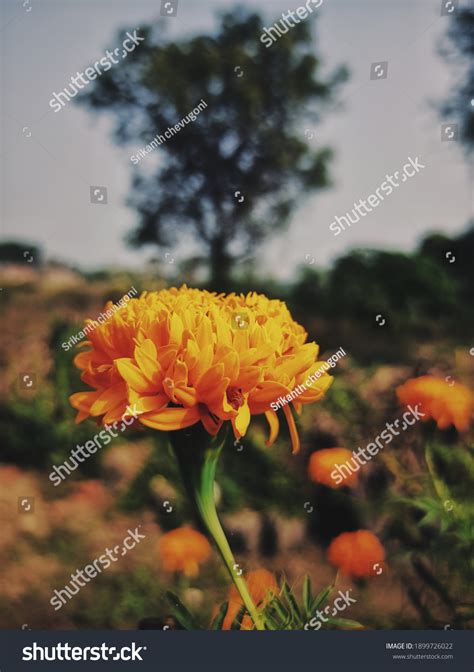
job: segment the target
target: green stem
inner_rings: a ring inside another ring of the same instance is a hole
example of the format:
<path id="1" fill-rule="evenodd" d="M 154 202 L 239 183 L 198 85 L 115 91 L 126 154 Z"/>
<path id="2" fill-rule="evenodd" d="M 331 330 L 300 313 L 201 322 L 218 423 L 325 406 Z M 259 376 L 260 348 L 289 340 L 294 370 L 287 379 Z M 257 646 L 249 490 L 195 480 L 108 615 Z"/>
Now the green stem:
<path id="1" fill-rule="evenodd" d="M 219 441 L 210 439 L 209 434 L 203 437 L 201 433 L 187 431 L 188 438 L 181 432 L 171 432 L 171 441 L 179 463 L 185 484 L 201 518 L 218 549 L 234 584 L 244 604 L 254 623 L 257 630 L 265 630 L 262 617 L 257 608 L 250 594 L 245 580 L 237 573 L 241 571 L 236 562 L 218 517 L 214 499 L 214 486 L 216 469 L 219 456 L 225 441 L 225 437 Z M 195 440 L 188 439 L 192 435 Z"/>

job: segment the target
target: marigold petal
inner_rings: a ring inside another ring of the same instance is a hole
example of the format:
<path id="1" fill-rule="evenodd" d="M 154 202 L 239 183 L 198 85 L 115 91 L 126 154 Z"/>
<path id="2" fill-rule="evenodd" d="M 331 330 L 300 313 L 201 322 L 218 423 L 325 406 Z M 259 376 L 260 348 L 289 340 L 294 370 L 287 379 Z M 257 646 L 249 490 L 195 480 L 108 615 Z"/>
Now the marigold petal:
<path id="1" fill-rule="evenodd" d="M 163 370 L 167 370 L 171 364 L 176 358 L 178 351 L 175 345 L 173 344 L 160 347 L 157 352 L 157 359 L 159 363 Z"/>
<path id="2" fill-rule="evenodd" d="M 203 317 L 197 329 L 196 336 L 196 340 L 198 344 L 200 349 L 203 350 L 207 345 L 213 341 L 213 332 L 210 320 L 207 316 L 203 316 Z"/>
<path id="3" fill-rule="evenodd" d="M 270 409 L 270 406 L 272 402 L 276 401 L 279 396 L 284 396 L 290 393 L 290 389 L 278 382 L 274 381 L 264 381 L 259 384 L 257 388 L 251 391 L 249 395 L 249 405 L 252 413 L 254 414 L 263 413 Z"/>
<path id="4" fill-rule="evenodd" d="M 170 431 L 182 429 L 190 426 L 199 421 L 200 417 L 199 410 L 195 407 L 190 408 L 167 408 L 157 412 L 138 416 L 141 423 L 149 427 L 162 431 Z"/>
<path id="5" fill-rule="evenodd" d="M 292 453 L 297 454 L 300 449 L 300 442 L 299 437 L 294 418 L 291 411 L 290 407 L 287 405 L 283 407 L 283 411 L 287 420 L 288 425 L 290 433 L 291 440 L 292 446 Z"/>
<path id="6" fill-rule="evenodd" d="M 224 376 L 229 378 L 231 382 L 232 381 L 239 379 L 239 385 L 243 384 L 239 377 L 239 367 L 240 369 L 239 357 L 235 351 L 231 351 L 224 356 L 221 361 L 224 367 Z"/>
<path id="7" fill-rule="evenodd" d="M 136 346 L 134 353 L 135 359 L 141 371 L 145 376 L 149 382 L 156 386 L 158 385 L 161 376 L 162 370 L 157 360 L 157 353 L 155 345 L 150 339 L 147 339 L 140 344 Z"/>
<path id="8" fill-rule="evenodd" d="M 122 402 L 115 407 L 107 411 L 102 420 L 104 424 L 114 423 L 122 419 L 126 411 L 126 403 Z M 120 432 L 124 430 L 126 426 L 123 422 L 120 428 Z"/>
<path id="9" fill-rule="evenodd" d="M 221 428 L 223 421 L 216 417 L 210 414 L 206 407 L 199 409 L 200 419 L 206 430 L 211 436 L 215 436 Z"/>
<path id="10" fill-rule="evenodd" d="M 263 376 L 263 371 L 261 367 L 253 366 L 249 366 L 245 367 L 242 367 L 239 374 L 239 386 L 243 393 L 249 392 L 255 388 L 262 380 Z"/>
<path id="11" fill-rule="evenodd" d="M 265 412 L 265 416 L 268 422 L 270 428 L 270 432 L 268 440 L 266 442 L 266 446 L 270 446 L 274 443 L 278 436 L 279 432 L 279 420 L 276 412 L 270 410 Z"/>
<path id="12" fill-rule="evenodd" d="M 172 344 L 180 345 L 184 328 L 183 322 L 178 314 L 174 312 L 171 314 L 169 326 L 169 339 Z"/>
<path id="13" fill-rule="evenodd" d="M 89 411 L 92 405 L 98 397 L 102 394 L 103 390 L 98 390 L 96 391 L 83 391 L 72 394 L 69 398 L 71 405 L 75 408 L 79 410 L 85 411 Z"/>
<path id="14" fill-rule="evenodd" d="M 175 388 L 174 393 L 175 398 L 177 402 L 188 407 L 193 406 L 198 402 L 197 392 L 193 388 L 187 387 L 182 387 L 180 388 Z"/>
<path id="15" fill-rule="evenodd" d="M 126 390 L 126 386 L 124 383 L 120 383 L 112 386 L 110 388 L 103 391 L 90 407 L 90 414 L 93 416 L 100 416 L 115 408 L 120 404 L 122 404 L 125 410 L 127 403 Z"/>
<path id="16" fill-rule="evenodd" d="M 213 349 L 212 345 L 207 345 L 201 349 L 197 362 L 193 368 L 189 373 L 189 379 L 192 384 L 196 385 L 197 381 L 209 370 L 212 364 L 213 358 Z"/>
<path id="17" fill-rule="evenodd" d="M 239 408 L 236 416 L 231 419 L 234 430 L 234 434 L 237 439 L 245 435 L 251 419 L 250 411 L 247 402 Z"/>
<path id="18" fill-rule="evenodd" d="M 224 365 L 221 363 L 217 363 L 206 371 L 197 382 L 195 386 L 199 393 L 207 394 L 215 388 L 221 384 L 224 376 Z"/>
<path id="19" fill-rule="evenodd" d="M 87 351 L 85 352 L 81 352 L 75 355 L 74 360 L 74 365 L 81 370 L 85 370 L 89 368 L 91 363 L 92 355 L 92 351 Z"/>
<path id="20" fill-rule="evenodd" d="M 132 359 L 128 358 L 124 358 L 116 360 L 116 365 L 119 372 L 122 377 L 129 385 L 129 386 L 140 394 L 149 395 L 154 392 L 154 386 L 138 366 L 134 364 Z"/>
<path id="21" fill-rule="evenodd" d="M 148 412 L 160 410 L 167 406 L 169 402 L 168 398 L 165 394 L 161 393 L 151 396 L 143 396 L 131 390 L 129 394 L 130 405 L 136 404 L 137 412 L 139 414 L 148 413 Z"/>

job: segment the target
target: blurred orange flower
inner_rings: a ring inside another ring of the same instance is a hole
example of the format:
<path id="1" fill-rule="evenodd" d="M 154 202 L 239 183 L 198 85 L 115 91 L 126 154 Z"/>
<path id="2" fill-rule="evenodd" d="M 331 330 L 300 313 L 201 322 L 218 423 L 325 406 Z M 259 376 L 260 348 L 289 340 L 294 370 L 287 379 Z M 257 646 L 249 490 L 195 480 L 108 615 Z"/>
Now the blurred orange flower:
<path id="1" fill-rule="evenodd" d="M 182 527 L 163 534 L 158 543 L 158 550 L 162 560 L 164 570 L 171 572 L 180 572 L 189 577 L 195 577 L 199 572 L 199 565 L 204 562 L 210 557 L 211 551 L 211 547 L 206 537 L 199 532 L 188 527 Z"/>
<path id="2" fill-rule="evenodd" d="M 278 590 L 278 586 L 272 573 L 265 569 L 258 569 L 248 573 L 245 577 L 248 589 L 253 600 L 256 605 L 264 606 Z M 228 609 L 222 627 L 223 630 L 230 630 L 233 621 L 236 616 L 242 607 L 243 603 L 235 586 L 232 586 L 229 593 L 228 603 Z M 251 618 L 245 614 L 241 624 L 241 629 L 253 629 L 253 624 Z"/>
<path id="3" fill-rule="evenodd" d="M 451 425 L 455 426 L 458 431 L 467 431 L 474 412 L 474 396 L 468 388 L 459 383 L 449 384 L 444 380 L 431 376 L 423 376 L 416 378 L 410 379 L 397 388 L 396 392 L 400 402 L 406 405 L 421 404 L 421 411 L 426 417 L 421 419 L 425 421 L 431 418 L 436 421 L 439 429 L 445 429 Z"/>
<path id="4" fill-rule="evenodd" d="M 81 379 L 94 390 L 75 393 L 70 398 L 72 406 L 78 410 L 77 423 L 90 416 L 100 418 L 102 424 L 120 421 L 129 406 L 137 410 L 141 424 L 162 431 L 178 430 L 201 422 L 209 434 L 216 435 L 224 421 L 230 421 L 237 439 L 246 434 L 252 415 L 265 414 L 270 427 L 269 445 L 275 441 L 279 432 L 279 418 L 269 405 L 279 397 L 288 395 L 323 364 L 317 361 L 319 347 L 315 342 L 306 343 L 307 334 L 303 327 L 294 321 L 285 303 L 251 292 L 244 296 L 218 294 L 184 286 L 143 294 L 113 313 L 107 321 L 91 330 L 84 345 L 90 347 L 75 357 L 75 364 L 82 372 Z M 294 410 L 299 413 L 303 405 L 319 400 L 332 382 L 332 377 L 325 372 L 293 402 Z M 294 417 L 288 404 L 283 409 L 289 428 L 294 453 L 299 450 L 299 440 Z"/>
<path id="5" fill-rule="evenodd" d="M 359 530 L 354 532 L 345 532 L 336 537 L 331 543 L 328 550 L 328 559 L 330 563 L 340 569 L 344 574 L 359 577 L 365 577 L 380 574 L 379 568 L 382 568 L 385 558 L 385 552 L 383 546 L 375 535 L 370 530 Z"/>
<path id="6" fill-rule="evenodd" d="M 343 448 L 331 448 L 320 450 L 312 453 L 309 460 L 308 467 L 308 473 L 311 480 L 318 483 L 337 489 L 341 487 L 355 485 L 357 482 L 357 472 L 350 473 L 350 475 L 338 483 L 331 476 L 332 471 L 338 466 L 350 461 L 353 455 L 350 450 Z"/>

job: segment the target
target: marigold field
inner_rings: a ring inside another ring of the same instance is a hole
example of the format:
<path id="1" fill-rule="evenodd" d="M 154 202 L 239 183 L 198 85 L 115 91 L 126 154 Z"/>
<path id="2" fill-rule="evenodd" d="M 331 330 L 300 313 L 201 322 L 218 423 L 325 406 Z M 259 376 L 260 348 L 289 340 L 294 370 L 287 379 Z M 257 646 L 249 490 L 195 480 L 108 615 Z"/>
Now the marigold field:
<path id="1" fill-rule="evenodd" d="M 171 285 L 145 275 L 110 274 L 87 280 L 77 274 L 66 283 L 38 270 L 35 276 L 11 284 L 2 295 L 3 325 L 0 354 L 3 369 L 0 404 L 1 451 L 0 456 L 0 625 L 4 628 L 254 628 L 258 619 L 262 629 L 302 629 L 312 618 L 316 605 L 332 607 L 339 590 L 350 592 L 354 602 L 322 623 L 322 627 L 383 629 L 472 628 L 474 624 L 474 563 L 473 357 L 462 335 L 399 328 L 399 338 L 350 318 L 328 319 L 301 293 L 262 287 L 271 299 L 281 299 L 301 329 L 291 326 L 286 312 L 279 325 L 287 354 L 284 367 L 272 353 L 268 333 L 254 349 L 242 339 L 239 370 L 234 356 L 219 348 L 219 339 L 241 339 L 222 326 L 194 351 L 180 331 L 181 347 L 164 359 L 152 344 L 165 336 L 137 327 L 135 353 L 121 359 L 104 384 L 108 364 L 86 346 L 67 350 L 62 345 L 110 301 L 117 301 L 132 285 L 152 293 Z M 210 440 L 228 425 L 212 495 L 235 562 L 234 570 L 220 559 L 213 534 L 197 515 L 173 451 L 180 454 L 170 430 L 193 433 L 199 426 Z M 49 478 L 52 468 L 68 459 L 72 449 L 89 441 L 106 423 L 120 418 L 128 404 L 139 399 L 144 403 L 144 416 L 82 463 L 56 488 Z M 138 525 L 145 536 L 141 542 L 84 587 L 57 612 L 50 604 L 52 594 L 69 583 L 72 574 L 118 544 Z M 342 346 L 346 353 L 308 394 L 278 413 L 266 408 L 286 387 L 291 389 Z M 418 402 L 426 415 L 380 447 L 375 438 Z M 380 448 L 366 463 L 338 483 L 330 473 L 350 461 L 355 451 L 372 443 Z M 232 299 L 225 311 L 241 311 L 252 330 L 266 322 Z M 244 579 L 248 597 L 257 609 L 252 618 L 238 579 Z M 320 346 L 319 354 L 299 338 L 304 331 Z M 178 363 L 183 352 L 187 353 L 186 384 Z M 170 392 L 163 361 L 174 368 Z M 222 406 L 217 402 L 219 389 L 228 389 Z M 30 388 L 21 382 L 26 374 L 35 382 Z M 289 364 L 297 357 L 302 377 Z M 113 386 L 113 395 L 104 397 L 105 386 Z M 97 346 L 103 329 L 90 338 Z M 205 347 L 214 342 L 214 360 Z M 161 361 L 161 379 L 152 379 Z M 21 503 L 26 497 L 32 506 L 27 512 Z M 236 297 L 249 288 L 235 286 Z M 214 377 L 201 377 L 214 366 Z M 191 333 L 196 323 L 183 321 Z M 189 294 L 191 310 L 197 295 Z"/>

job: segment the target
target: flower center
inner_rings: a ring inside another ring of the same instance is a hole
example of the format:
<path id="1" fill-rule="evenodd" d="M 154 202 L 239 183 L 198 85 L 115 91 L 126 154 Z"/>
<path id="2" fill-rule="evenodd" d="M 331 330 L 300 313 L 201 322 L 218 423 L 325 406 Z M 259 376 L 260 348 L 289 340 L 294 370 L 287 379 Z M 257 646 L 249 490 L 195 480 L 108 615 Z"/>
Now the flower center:
<path id="1" fill-rule="evenodd" d="M 234 387 L 229 387 L 227 390 L 227 399 L 229 403 L 234 409 L 234 410 L 238 410 L 244 403 L 245 399 L 240 388 Z"/>
<path id="2" fill-rule="evenodd" d="M 170 391 L 174 386 L 174 380 L 169 377 L 167 377 L 163 379 L 163 385 L 165 385 Z"/>

